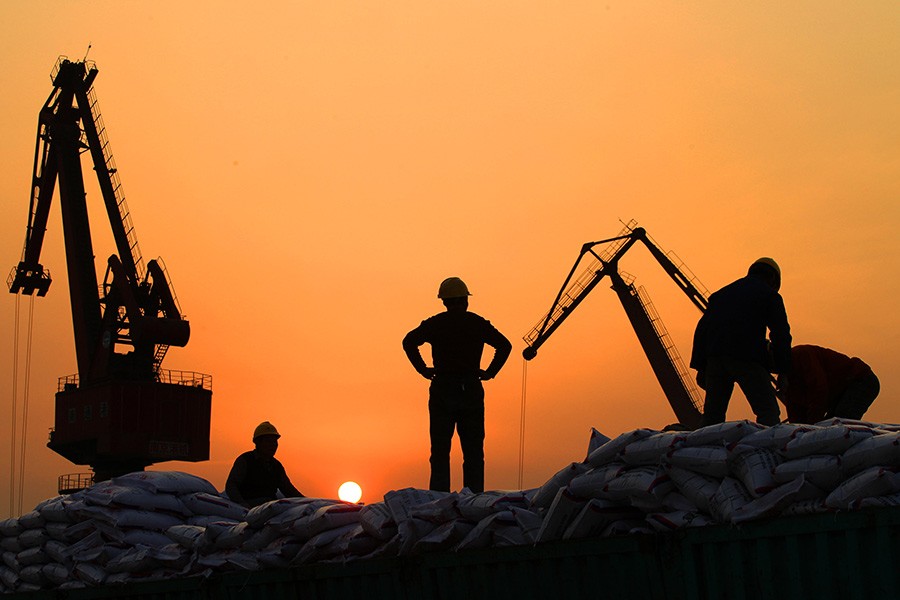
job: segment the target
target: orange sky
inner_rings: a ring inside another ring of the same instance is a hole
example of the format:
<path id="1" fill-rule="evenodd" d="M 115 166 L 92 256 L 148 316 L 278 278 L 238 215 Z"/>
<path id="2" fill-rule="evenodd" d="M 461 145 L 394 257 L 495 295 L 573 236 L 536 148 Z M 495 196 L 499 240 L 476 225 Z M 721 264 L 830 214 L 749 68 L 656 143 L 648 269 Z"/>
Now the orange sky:
<path id="1" fill-rule="evenodd" d="M 583 242 L 614 236 L 624 220 L 637 219 L 664 249 L 675 251 L 711 291 L 742 275 L 755 258 L 770 254 L 783 266 L 785 299 L 796 342 L 822 344 L 867 360 L 882 380 L 882 394 L 866 417 L 881 422 L 900 422 L 894 352 L 898 344 L 900 185 L 900 10 L 895 2 L 566 2 L 562 4 L 505 2 L 153 2 L 35 0 L 0 5 L 3 101 L 0 194 L 1 257 L 14 267 L 24 240 L 38 111 L 52 89 L 48 75 L 59 55 L 95 60 L 100 70 L 95 86 L 145 259 L 163 256 L 193 333 L 187 348 L 171 350 L 164 366 L 213 374 L 213 429 L 210 462 L 160 464 L 206 477 L 221 489 L 234 456 L 249 448 L 252 428 L 269 419 L 284 433 L 279 455 L 297 486 L 307 495 L 334 497 L 339 483 L 354 478 L 370 503 L 392 488 L 428 486 L 427 384 L 408 364 L 399 344 L 406 331 L 442 308 L 435 296 L 440 279 L 460 275 L 474 293 L 469 307 L 490 320 L 515 343 L 511 361 L 487 390 L 487 488 L 517 488 L 523 335 L 545 313 Z M 639 427 L 661 427 L 674 420 L 614 293 L 600 285 L 528 365 L 524 487 L 538 486 L 563 465 L 584 458 L 591 426 L 611 436 Z M 82 471 L 45 448 L 57 377 L 76 372 L 58 206 L 53 209 L 41 261 L 55 276 L 49 295 L 36 300 L 24 510 L 55 493 L 56 475 Z M 645 286 L 684 357 L 699 314 L 642 248 L 634 248 L 621 265 Z M 7 423 L 12 403 L 12 333 L 15 298 L 0 303 L 0 416 Z M 112 251 L 96 182 L 87 181 L 98 270 Z M 8 507 L 10 444 L 0 444 L 0 507 Z M 751 417 L 745 401 L 736 393 L 728 418 Z M 454 488 L 460 485 L 458 449 L 454 447 Z"/>

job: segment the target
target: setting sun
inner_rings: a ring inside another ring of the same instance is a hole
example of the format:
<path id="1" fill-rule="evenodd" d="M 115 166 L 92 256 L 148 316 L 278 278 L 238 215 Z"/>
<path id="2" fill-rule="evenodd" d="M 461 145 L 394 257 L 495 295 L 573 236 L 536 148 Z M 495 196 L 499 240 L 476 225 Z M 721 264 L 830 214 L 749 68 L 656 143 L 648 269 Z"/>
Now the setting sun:
<path id="1" fill-rule="evenodd" d="M 361 487 L 355 482 L 349 481 L 344 483 L 339 487 L 338 494 L 339 499 L 345 502 L 352 503 L 357 503 L 361 499 L 362 493 Z"/>

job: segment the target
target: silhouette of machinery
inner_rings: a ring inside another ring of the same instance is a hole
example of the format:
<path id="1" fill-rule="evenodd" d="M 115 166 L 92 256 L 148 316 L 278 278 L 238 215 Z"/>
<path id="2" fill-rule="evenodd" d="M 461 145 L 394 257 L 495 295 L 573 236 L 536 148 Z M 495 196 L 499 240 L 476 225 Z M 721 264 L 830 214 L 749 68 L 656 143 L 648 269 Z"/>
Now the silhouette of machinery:
<path id="1" fill-rule="evenodd" d="M 92 466 L 96 482 L 167 460 L 200 461 L 208 459 L 211 405 L 211 376 L 192 372 L 163 370 L 160 366 L 170 346 L 185 347 L 191 334 L 189 324 L 182 315 L 161 260 L 151 260 L 144 264 L 92 85 L 99 71 L 92 61 L 74 62 L 60 57 L 52 73 L 53 90 L 39 114 L 29 217 L 22 259 L 12 271 L 8 280 L 10 293 L 45 296 L 51 283 L 50 273 L 39 262 L 54 189 L 58 181 L 78 374 L 60 378 L 56 396 L 55 423 L 47 446 L 75 464 Z M 94 259 L 82 167 L 82 153 L 89 153 L 96 174 L 118 252 L 108 257 L 103 284 L 99 285 Z"/>
<path id="2" fill-rule="evenodd" d="M 619 261 L 638 241 L 642 242 L 665 271 L 701 312 L 706 310 L 708 293 L 690 272 L 681 264 L 677 264 L 671 255 L 662 251 L 635 221 L 630 221 L 617 237 L 584 244 L 573 266 L 548 312 L 524 337 L 527 346 L 522 353 L 526 360 L 533 359 L 542 345 L 604 277 L 608 277 L 625 311 L 668 401 L 681 425 L 690 429 L 698 428 L 702 414 L 702 400 L 693 379 L 689 374 L 677 350 L 644 290 L 634 286 L 632 277 L 619 272 Z M 588 265 L 575 277 L 583 264 Z M 598 252 L 596 247 L 606 245 Z"/>

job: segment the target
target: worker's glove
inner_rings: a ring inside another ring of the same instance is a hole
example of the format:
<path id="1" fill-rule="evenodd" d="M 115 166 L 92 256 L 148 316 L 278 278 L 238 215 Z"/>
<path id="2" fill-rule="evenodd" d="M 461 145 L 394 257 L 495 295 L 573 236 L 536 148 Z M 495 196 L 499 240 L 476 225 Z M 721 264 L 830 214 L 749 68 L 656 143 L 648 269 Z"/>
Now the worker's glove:
<path id="1" fill-rule="evenodd" d="M 705 371 L 698 370 L 696 377 L 696 381 L 698 386 L 702 389 L 706 389 L 705 375 Z"/>
<path id="2" fill-rule="evenodd" d="M 423 377 L 429 380 L 434 379 L 435 375 L 435 369 L 431 367 L 425 367 L 420 373 Z"/>
<path id="3" fill-rule="evenodd" d="M 479 370 L 479 379 L 482 381 L 487 381 L 493 379 L 494 376 L 488 373 L 487 371 L 483 370 Z"/>

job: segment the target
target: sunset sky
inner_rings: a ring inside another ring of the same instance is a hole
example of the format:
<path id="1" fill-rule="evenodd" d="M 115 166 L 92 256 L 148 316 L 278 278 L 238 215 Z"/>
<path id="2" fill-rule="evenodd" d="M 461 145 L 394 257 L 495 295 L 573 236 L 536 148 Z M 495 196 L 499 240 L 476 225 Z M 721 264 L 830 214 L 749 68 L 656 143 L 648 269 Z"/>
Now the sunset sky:
<path id="1" fill-rule="evenodd" d="M 298 488 L 309 496 L 336 497 L 340 482 L 356 480 L 371 503 L 391 489 L 428 486 L 427 382 L 414 372 L 400 347 L 404 334 L 442 307 L 435 294 L 442 278 L 459 275 L 471 288 L 470 309 L 491 320 L 515 345 L 509 364 L 486 388 L 486 488 L 517 489 L 523 376 L 522 337 L 546 311 L 584 242 L 615 236 L 629 219 L 636 219 L 665 250 L 676 252 L 711 292 L 743 275 L 758 256 L 775 257 L 784 271 L 782 291 L 796 343 L 819 344 L 865 359 L 881 378 L 882 392 L 866 419 L 899 423 L 900 259 L 900 6 L 896 1 L 682 2 L 581 1 L 547 2 L 393 0 L 389 2 L 34 0 L 0 4 L 3 100 L 0 193 L 1 258 L 10 269 L 19 261 L 25 235 L 38 113 L 52 88 L 49 74 L 59 55 L 95 61 L 100 72 L 94 85 L 144 257 L 163 256 L 193 333 L 187 348 L 171 350 L 163 366 L 213 375 L 211 459 L 204 463 L 162 463 L 152 468 L 184 470 L 203 476 L 222 489 L 234 456 L 250 448 L 254 425 L 269 419 L 283 434 L 278 455 Z M 538 486 L 566 464 L 584 458 L 592 426 L 611 437 L 638 427 L 660 428 L 675 421 L 615 295 L 604 282 L 527 364 L 524 488 Z M 58 197 L 40 261 L 54 274 L 49 295 L 35 300 L 24 510 L 55 494 L 57 475 L 85 471 L 46 449 L 58 377 L 76 372 Z M 685 360 L 699 313 L 642 247 L 635 247 L 620 264 L 647 290 Z M 8 440 L 12 400 L 14 295 L 0 301 L 0 439 Z M 96 180 L 86 181 L 99 278 L 113 249 Z M 11 443 L 0 442 L 0 518 L 8 511 Z M 744 398 L 736 391 L 728 418 L 753 418 Z M 453 487 L 461 487 L 460 455 L 454 440 Z M 20 299 L 23 322 L 31 299 Z"/>

